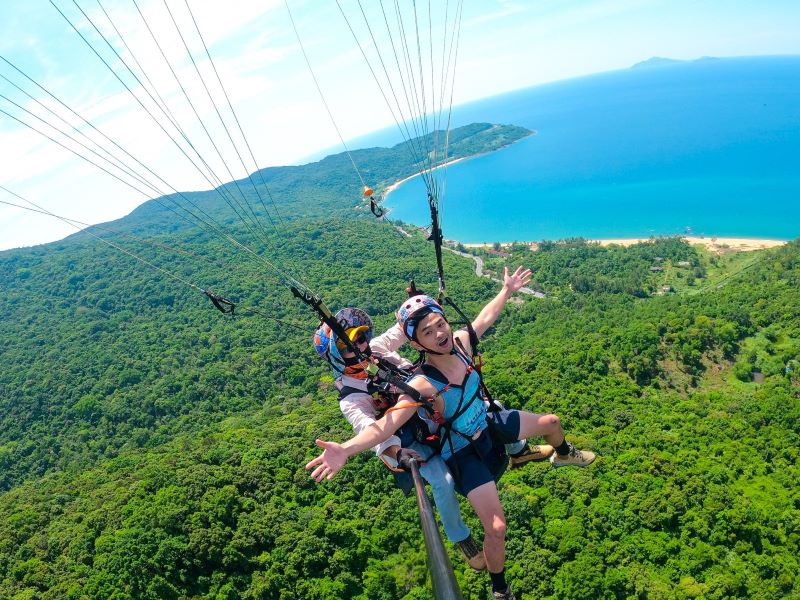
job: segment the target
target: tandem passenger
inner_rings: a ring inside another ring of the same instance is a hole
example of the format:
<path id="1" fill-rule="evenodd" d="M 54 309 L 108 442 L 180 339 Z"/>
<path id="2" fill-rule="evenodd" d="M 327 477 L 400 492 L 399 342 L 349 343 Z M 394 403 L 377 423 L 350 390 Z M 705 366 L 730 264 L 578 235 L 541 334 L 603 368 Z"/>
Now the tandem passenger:
<path id="1" fill-rule="evenodd" d="M 506 443 L 533 436 L 542 436 L 556 449 L 550 460 L 553 466 L 586 466 L 595 460 L 595 453 L 578 450 L 567 441 L 558 415 L 512 410 L 488 411 L 480 373 L 475 367 L 470 333 L 466 330 L 453 331 L 441 306 L 429 296 L 417 295 L 403 302 L 397 312 L 397 322 L 414 348 L 426 355 L 421 371 L 408 382 L 424 397 L 431 399 L 437 412 L 442 415 L 440 452 L 455 479 L 459 491 L 468 498 L 484 528 L 483 552 L 492 583 L 493 599 L 498 600 L 514 600 L 515 596 L 506 581 L 504 572 L 506 522 L 494 478 L 502 457 L 498 443 Z M 344 465 L 348 458 L 388 439 L 417 412 L 423 412 L 409 395 L 401 395 L 395 409 L 344 443 L 316 440 L 323 453 L 306 465 L 315 480 L 331 479 Z M 532 273 L 519 267 L 512 276 L 505 270 L 502 291 L 482 309 L 471 325 L 477 340 L 495 321 L 510 296 L 529 281 Z"/>

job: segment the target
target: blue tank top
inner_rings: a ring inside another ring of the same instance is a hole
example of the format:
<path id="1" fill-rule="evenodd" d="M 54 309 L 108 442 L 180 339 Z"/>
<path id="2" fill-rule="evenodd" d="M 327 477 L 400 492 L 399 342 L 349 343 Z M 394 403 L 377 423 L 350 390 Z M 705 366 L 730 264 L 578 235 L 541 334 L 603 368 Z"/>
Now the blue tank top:
<path id="1" fill-rule="evenodd" d="M 450 423 L 452 430 L 448 436 L 445 430 L 443 442 L 440 454 L 445 461 L 461 449 L 469 445 L 471 438 L 478 430 L 486 427 L 486 408 L 480 388 L 480 377 L 473 367 L 462 384 L 449 383 L 423 373 L 416 375 L 412 380 L 418 377 L 423 378 L 437 389 L 441 394 L 444 404 L 444 419 Z M 469 368 L 472 362 L 460 353 L 456 354 Z M 450 421 L 457 412 L 456 420 Z"/>

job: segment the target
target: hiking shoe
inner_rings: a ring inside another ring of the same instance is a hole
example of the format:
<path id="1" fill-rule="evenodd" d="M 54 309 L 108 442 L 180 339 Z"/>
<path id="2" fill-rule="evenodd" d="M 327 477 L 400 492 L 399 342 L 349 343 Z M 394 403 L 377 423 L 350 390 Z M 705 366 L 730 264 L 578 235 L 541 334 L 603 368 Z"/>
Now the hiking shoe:
<path id="1" fill-rule="evenodd" d="M 467 562 L 474 570 L 479 571 L 486 569 L 486 563 L 484 554 L 482 549 L 470 534 L 469 537 L 464 540 L 457 542 L 458 547 L 459 547 L 464 555 Z"/>
<path id="2" fill-rule="evenodd" d="M 562 456 L 555 452 L 550 457 L 550 462 L 554 467 L 573 466 L 585 467 L 592 463 L 596 457 L 595 453 L 587 450 L 582 451 L 577 449 L 570 443 L 568 443 L 570 449 L 568 454 Z"/>
<path id="3" fill-rule="evenodd" d="M 492 600 L 516 600 L 516 597 L 513 592 L 510 586 L 503 592 L 499 592 L 495 591 L 492 595 Z"/>
<path id="4" fill-rule="evenodd" d="M 509 469 L 517 468 L 531 461 L 535 462 L 547 460 L 554 452 L 554 448 L 550 445 L 534 445 L 526 444 L 522 451 L 516 454 L 509 455 Z"/>

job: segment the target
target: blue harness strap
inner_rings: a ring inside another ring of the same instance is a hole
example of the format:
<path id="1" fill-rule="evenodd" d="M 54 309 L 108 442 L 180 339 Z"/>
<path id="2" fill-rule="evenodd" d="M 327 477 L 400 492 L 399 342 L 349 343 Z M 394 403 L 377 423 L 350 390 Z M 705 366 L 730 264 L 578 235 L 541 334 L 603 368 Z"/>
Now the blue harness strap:
<path id="1" fill-rule="evenodd" d="M 443 449 L 446 443 L 449 447 L 449 455 L 454 454 L 457 449 L 454 447 L 452 434 L 456 434 L 470 444 L 476 429 L 468 432 L 469 426 L 480 420 L 485 420 L 485 411 L 480 377 L 476 372 L 472 362 L 465 352 L 455 350 L 455 354 L 464 363 L 467 368 L 464 378 L 460 384 L 451 384 L 445 376 L 435 367 L 427 363 L 421 366 L 422 376 L 429 380 L 438 390 L 438 394 L 445 400 L 444 421 L 440 426 L 440 445 Z M 458 401 L 452 413 L 447 416 L 447 400 L 444 395 L 451 391 L 458 393 Z M 462 431 L 464 425 L 458 421 L 472 409 L 473 411 L 476 399 L 480 401 L 480 407 L 472 416 L 471 422 L 467 423 L 467 431 Z M 478 377 L 478 381 L 474 383 L 474 392 L 466 399 L 471 387 L 470 382 L 472 377 Z M 468 444 L 461 444 L 458 449 L 466 446 Z"/>

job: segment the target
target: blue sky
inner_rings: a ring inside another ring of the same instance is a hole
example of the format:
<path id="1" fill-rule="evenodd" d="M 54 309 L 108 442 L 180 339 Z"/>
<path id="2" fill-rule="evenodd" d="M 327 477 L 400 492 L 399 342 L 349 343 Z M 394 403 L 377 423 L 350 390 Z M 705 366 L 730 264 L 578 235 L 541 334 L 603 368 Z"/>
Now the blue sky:
<path id="1" fill-rule="evenodd" d="M 626 67 L 655 55 L 689 60 L 703 56 L 735 56 L 765 54 L 800 54 L 800 1 L 696 0 L 542 0 L 538 1 L 466 0 L 464 8 L 453 97 L 455 104 L 539 83 Z M 319 97 L 300 50 L 284 1 L 188 1 L 230 96 L 260 167 L 295 163 L 323 148 L 335 147 L 339 140 Z M 6 0 L 0 4 L 0 54 L 34 78 L 178 189 L 191 191 L 210 187 L 47 0 Z M 124 216 L 147 198 L 0 113 L 0 184 L 56 213 L 92 224 Z M 391 115 L 334 0 L 288 1 L 308 56 L 342 135 L 347 140 L 394 123 Z M 104 8 L 193 142 L 223 180 L 230 180 L 160 55 L 131 0 L 101 0 Z M 138 4 L 236 178 L 253 169 L 249 157 L 240 165 L 186 54 L 162 0 L 139 0 Z M 0 249 L 55 240 L 75 231 L 55 219 L 0 205 Z M 167 2 L 203 73 L 213 77 L 183 0 Z M 355 0 L 340 0 L 340 4 L 377 69 L 369 32 Z M 451 24 L 456 1 L 432 3 L 434 56 L 443 55 L 444 9 Z M 122 56 L 131 57 L 94 0 L 77 0 Z M 393 61 L 377 0 L 361 1 L 386 61 Z M 56 0 L 56 4 L 107 57 L 113 56 L 71 1 Z M 0 60 L 0 73 L 55 110 L 56 104 Z M 0 77 L 0 93 L 27 109 L 40 111 L 38 106 Z M 37 122 L 0 97 L 0 110 Z M 410 27 L 413 8 L 409 0 L 399 0 Z M 426 22 L 428 3 L 417 1 L 420 22 Z M 20 202 L 1 190 L 0 200 Z M 433 58 L 436 73 L 440 73 L 441 59 Z M 387 10 L 394 11 L 394 2 L 383 0 Z M 212 94 L 222 103 L 221 93 L 212 87 Z"/>

